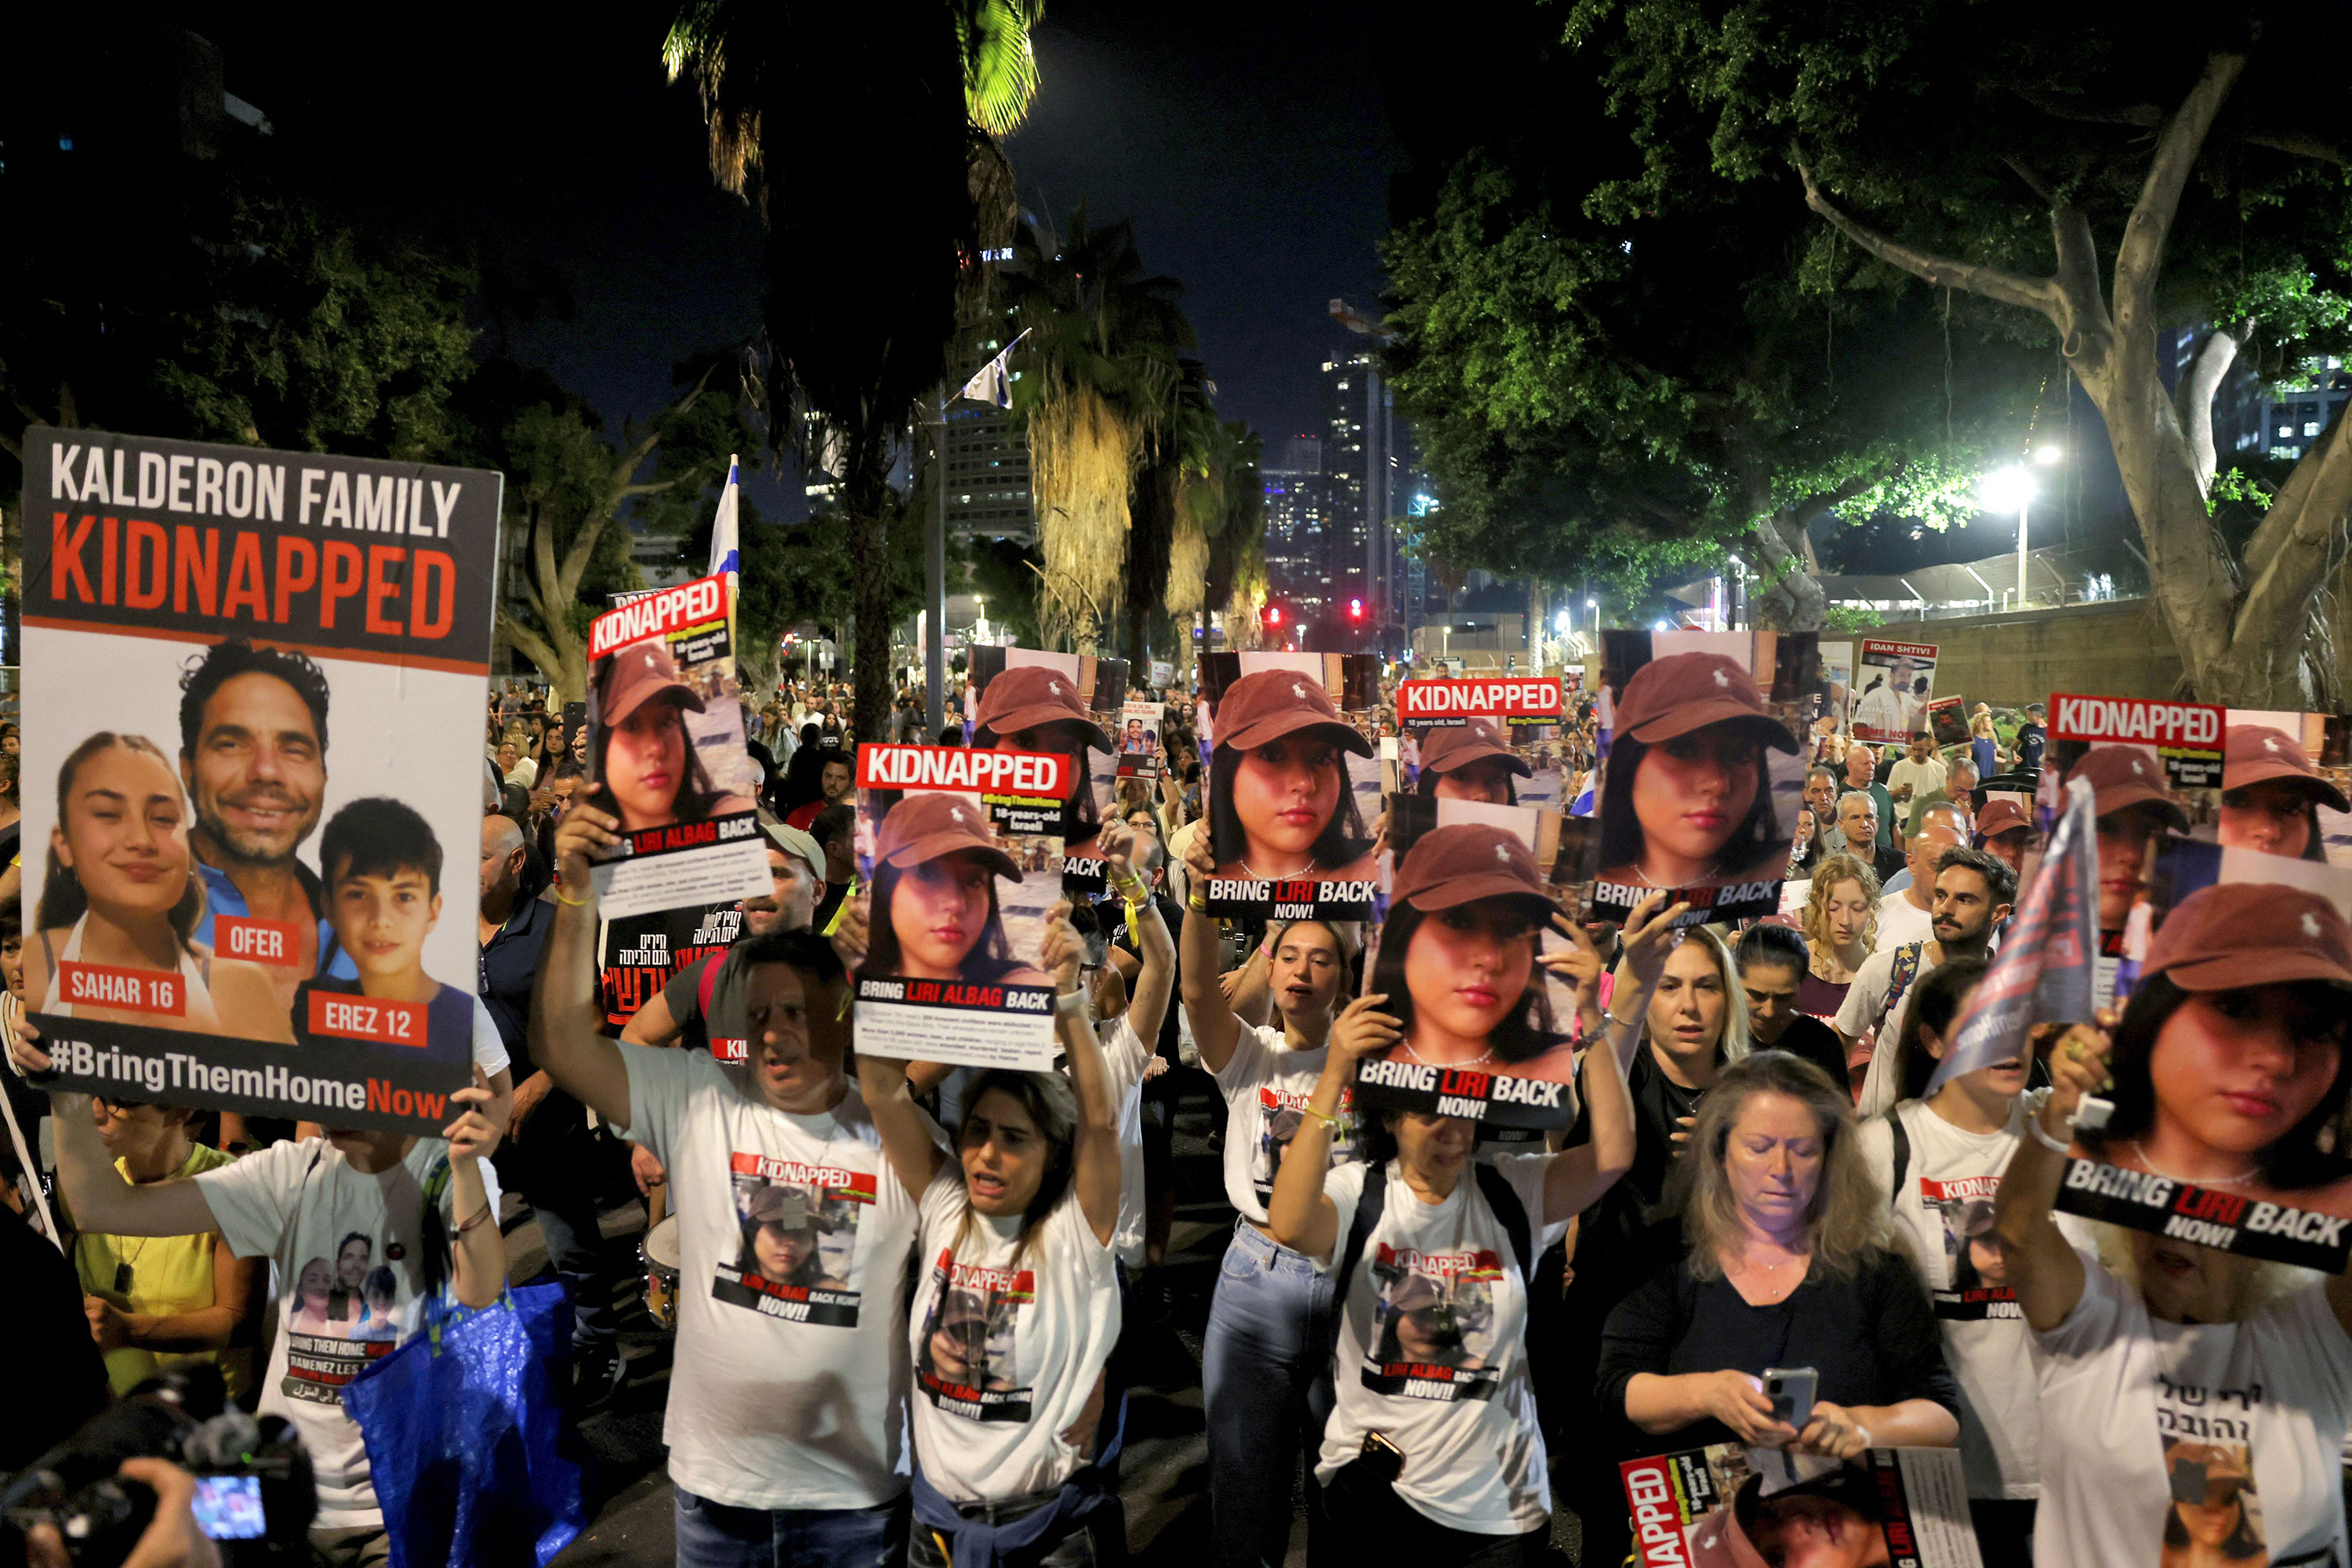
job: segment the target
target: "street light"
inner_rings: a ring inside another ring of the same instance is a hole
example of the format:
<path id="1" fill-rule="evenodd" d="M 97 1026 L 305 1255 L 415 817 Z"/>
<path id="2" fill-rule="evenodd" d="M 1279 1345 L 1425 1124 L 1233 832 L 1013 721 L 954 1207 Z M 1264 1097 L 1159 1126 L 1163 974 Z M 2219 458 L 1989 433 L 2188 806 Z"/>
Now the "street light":
<path id="1" fill-rule="evenodd" d="M 2030 504 L 2036 491 L 2032 476 L 2023 467 L 2014 466 L 1992 471 L 1980 481 L 1979 495 L 1981 503 L 1990 510 L 2005 511 L 2014 507 L 2018 517 L 2017 572 L 2017 607 L 2023 610 L 2027 590 L 2027 556 Z M 2054 453 L 2054 447 L 2042 450 Z M 2037 461 L 2044 461 L 2037 453 Z"/>
<path id="2" fill-rule="evenodd" d="M 1595 643 L 1597 647 L 1600 628 L 1597 598 L 1587 598 L 1586 606 L 1591 615 Z"/>

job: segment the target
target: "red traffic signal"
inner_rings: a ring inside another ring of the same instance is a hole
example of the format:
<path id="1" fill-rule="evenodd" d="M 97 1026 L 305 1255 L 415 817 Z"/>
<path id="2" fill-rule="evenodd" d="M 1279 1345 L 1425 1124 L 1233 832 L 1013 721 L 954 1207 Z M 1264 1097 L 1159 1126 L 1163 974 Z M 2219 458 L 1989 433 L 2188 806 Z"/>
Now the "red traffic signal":
<path id="1" fill-rule="evenodd" d="M 1278 605 L 1269 605 L 1265 612 L 1268 626 L 1279 626 L 1283 618 L 1282 611 Z"/>
<path id="2" fill-rule="evenodd" d="M 1361 598 L 1351 598 L 1349 605 L 1349 619 L 1354 620 L 1361 620 L 1363 616 L 1363 604 Z"/>

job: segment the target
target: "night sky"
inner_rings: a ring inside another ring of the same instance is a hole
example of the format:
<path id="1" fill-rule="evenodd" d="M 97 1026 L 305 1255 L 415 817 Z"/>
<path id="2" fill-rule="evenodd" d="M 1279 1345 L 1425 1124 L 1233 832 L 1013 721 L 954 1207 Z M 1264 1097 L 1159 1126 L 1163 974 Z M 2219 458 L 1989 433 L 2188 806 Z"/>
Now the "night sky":
<path id="1" fill-rule="evenodd" d="M 514 324 L 508 351 L 586 395 L 614 426 L 667 399 L 674 360 L 749 336 L 759 324 L 758 223 L 747 205 L 711 186 L 691 87 L 664 83 L 658 55 L 662 6 L 625 26 L 604 20 L 617 13 L 533 4 L 426 4 L 393 13 L 361 8 L 337 37 L 311 9 L 296 23 L 251 6 L 190 7 L 183 19 L 225 50 L 228 89 L 260 107 L 276 124 L 278 151 L 337 202 L 518 272 L 534 261 L 553 265 L 574 300 L 572 319 Z M 1175 13 L 1126 0 L 1057 0 L 1036 37 L 1044 84 L 1033 116 L 1009 148 L 1030 211 L 1062 216 L 1083 201 L 1095 220 L 1133 218 L 1146 266 L 1181 279 L 1223 414 L 1249 421 L 1278 455 L 1284 437 L 1314 428 L 1321 359 L 1344 335 L 1326 315 L 1335 294 L 1370 308 L 1381 281 L 1375 247 L 1386 230 L 1385 179 L 1399 156 L 1386 125 L 1362 14 L 1331 5 L 1212 4 Z M 791 492 L 761 485 L 769 511 L 793 510 Z M 840 193 L 846 227 L 865 193 Z"/>

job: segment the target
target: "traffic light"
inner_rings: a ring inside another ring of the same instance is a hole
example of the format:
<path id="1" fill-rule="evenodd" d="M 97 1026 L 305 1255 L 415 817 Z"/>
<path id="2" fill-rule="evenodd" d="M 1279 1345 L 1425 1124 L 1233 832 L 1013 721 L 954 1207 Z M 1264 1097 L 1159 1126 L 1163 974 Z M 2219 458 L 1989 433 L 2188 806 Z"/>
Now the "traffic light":
<path id="1" fill-rule="evenodd" d="M 1266 622 L 1269 626 L 1279 626 L 1283 620 L 1283 614 L 1279 605 L 1268 605 L 1265 612 Z"/>
<path id="2" fill-rule="evenodd" d="M 1360 621 L 1363 617 L 1363 601 L 1359 597 L 1350 599 L 1349 614 L 1351 621 Z"/>

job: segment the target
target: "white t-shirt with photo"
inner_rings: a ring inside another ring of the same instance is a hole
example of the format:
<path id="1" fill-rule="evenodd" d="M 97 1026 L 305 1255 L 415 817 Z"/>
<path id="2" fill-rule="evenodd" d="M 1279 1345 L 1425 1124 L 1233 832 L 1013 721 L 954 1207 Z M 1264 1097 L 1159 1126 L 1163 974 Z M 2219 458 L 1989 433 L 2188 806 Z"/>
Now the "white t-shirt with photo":
<path id="1" fill-rule="evenodd" d="M 1922 1274 L 1962 1399 L 1959 1441 L 1970 1496 L 1981 1499 L 2032 1499 L 2040 1495 L 2040 1415 L 2029 1332 L 1990 1228 L 1999 1181 L 2024 1132 L 2024 1117 L 2033 1113 L 2039 1096 L 2020 1095 L 2004 1129 L 1981 1135 L 1955 1126 L 1917 1100 L 1893 1108 L 1909 1138 L 1909 1158 L 1902 1192 L 1891 1195 L 1897 1231 L 1910 1247 Z M 1893 1130 L 1885 1119 L 1875 1116 L 1862 1123 L 1858 1143 L 1883 1192 L 1895 1181 Z"/>
<path id="2" fill-rule="evenodd" d="M 892 1172 L 854 1079 L 833 1112 L 796 1117 L 769 1108 L 739 1064 L 721 1064 L 706 1052 L 620 1045 L 631 1088 L 627 1134 L 662 1160 L 678 1226 L 679 1267 L 677 1342 L 664 1428 L 672 1480 L 695 1495 L 735 1507 L 767 1509 L 862 1509 L 892 1500 L 906 1489 L 904 1281 L 916 1230 L 915 1204 Z M 782 1251 L 751 1215 L 793 1215 L 797 1253 Z"/>
<path id="3" fill-rule="evenodd" d="M 426 1243 L 423 1221 L 423 1190 L 450 1147 L 441 1139 L 419 1137 L 396 1166 L 374 1175 L 362 1174 L 322 1138 L 281 1142 L 194 1176 L 226 1244 L 239 1258 L 269 1257 L 278 1267 L 278 1322 L 257 1412 L 283 1416 L 298 1429 L 314 1469 L 320 1529 L 370 1528 L 383 1523 L 361 1433 L 340 1402 L 342 1387 L 422 1328 Z M 494 1224 L 500 1193 L 489 1161 L 478 1163 Z M 446 1237 L 467 1217 L 453 1214 L 454 1180 L 440 1199 Z"/>
<path id="4" fill-rule="evenodd" d="M 1476 1534 L 1507 1535 L 1535 1530 L 1549 1518 L 1550 1493 L 1524 1341 L 1528 1300 L 1507 1234 L 1467 1170 L 1444 1203 L 1425 1204 L 1391 1164 L 1383 1211 L 1349 1279 L 1334 1355 L 1335 1407 L 1325 1430 L 1316 1474 L 1325 1483 L 1358 1457 L 1367 1434 L 1380 1431 L 1405 1455 L 1394 1492 L 1415 1510 L 1446 1528 Z M 1532 1259 L 1564 1237 L 1568 1224 L 1544 1221 L 1544 1181 L 1553 1154 L 1500 1155 L 1493 1166 L 1510 1184 L 1527 1212 Z M 1331 1171 L 1325 1186 L 1339 1222 L 1327 1268 L 1339 1263 L 1369 1168 L 1358 1163 Z"/>
<path id="5" fill-rule="evenodd" d="M 1074 1191 L 1065 1194 L 1020 1247 L 1019 1220 L 970 1214 L 961 1165 L 952 1161 L 942 1166 L 922 1200 L 918 1286 L 907 1344 L 913 1361 L 913 1434 L 925 1478 L 953 1502 L 1001 1501 L 1056 1489 L 1089 1459 L 1095 1436 L 1091 1429 L 1067 1443 L 1063 1435 L 1082 1415 L 1119 1333 L 1120 1315 L 1112 1250 L 1097 1240 Z"/>
<path id="6" fill-rule="evenodd" d="M 2244 1322 L 2191 1326 L 2152 1321 L 2138 1292 L 2126 1289 L 2096 1258 L 2085 1258 L 2085 1293 L 2056 1329 L 2036 1335 L 2043 1436 L 2034 1559 L 2072 1568 L 2150 1568 L 2165 1560 L 2168 1524 L 2176 1542 L 2188 1541 L 2187 1523 L 2229 1530 L 2225 1545 L 2234 1557 L 2273 1564 L 2347 1560 L 2341 1451 L 2352 1412 L 2352 1346 L 2328 1306 L 2324 1282 L 2315 1281 L 2265 1305 Z M 2177 1502 L 2203 1481 L 2201 1503 Z"/>
<path id="7" fill-rule="evenodd" d="M 1244 1217 L 1264 1226 L 1267 1221 L 1267 1204 L 1280 1160 L 1301 1122 L 1326 1061 L 1328 1046 L 1302 1050 L 1288 1049 L 1280 1027 L 1243 1026 L 1225 1067 L 1213 1075 L 1228 1106 L 1223 1169 L 1228 1200 Z M 1351 1090 L 1345 1090 L 1339 1109 L 1339 1122 L 1329 1130 L 1330 1157 L 1336 1167 L 1357 1159 Z"/>

